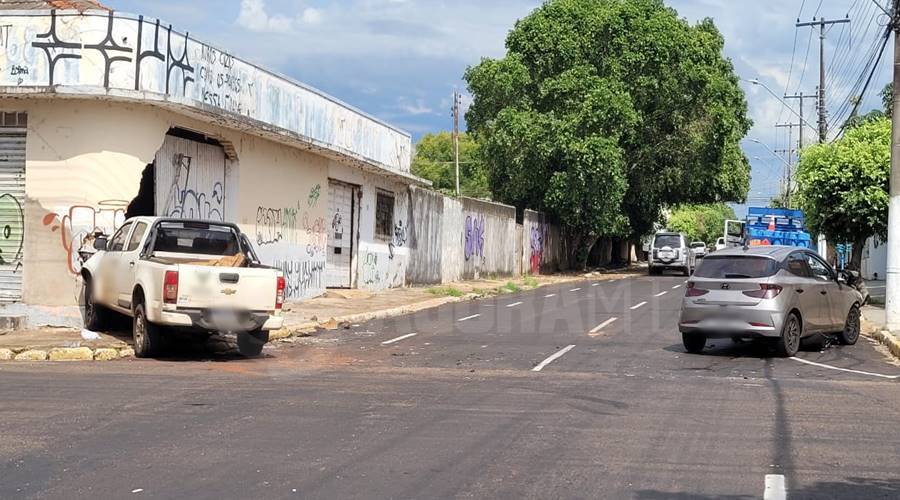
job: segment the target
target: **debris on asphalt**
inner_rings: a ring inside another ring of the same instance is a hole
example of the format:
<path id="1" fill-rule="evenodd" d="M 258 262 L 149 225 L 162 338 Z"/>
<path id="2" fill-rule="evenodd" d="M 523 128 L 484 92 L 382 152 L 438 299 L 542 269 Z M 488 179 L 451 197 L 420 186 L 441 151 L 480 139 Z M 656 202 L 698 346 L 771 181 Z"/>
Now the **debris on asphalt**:
<path id="1" fill-rule="evenodd" d="M 99 340 L 102 338 L 100 334 L 96 332 L 86 329 L 81 329 L 81 337 L 85 340 L 92 341 Z"/>

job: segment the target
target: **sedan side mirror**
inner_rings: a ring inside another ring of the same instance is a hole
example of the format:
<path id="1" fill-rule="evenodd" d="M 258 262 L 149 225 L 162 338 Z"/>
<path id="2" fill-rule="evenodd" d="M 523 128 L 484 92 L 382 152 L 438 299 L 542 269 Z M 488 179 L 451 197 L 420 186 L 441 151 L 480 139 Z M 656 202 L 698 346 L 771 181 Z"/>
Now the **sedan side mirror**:
<path id="1" fill-rule="evenodd" d="M 94 249 L 98 251 L 103 251 L 107 250 L 108 241 L 105 236 L 97 236 L 94 240 L 93 245 Z"/>

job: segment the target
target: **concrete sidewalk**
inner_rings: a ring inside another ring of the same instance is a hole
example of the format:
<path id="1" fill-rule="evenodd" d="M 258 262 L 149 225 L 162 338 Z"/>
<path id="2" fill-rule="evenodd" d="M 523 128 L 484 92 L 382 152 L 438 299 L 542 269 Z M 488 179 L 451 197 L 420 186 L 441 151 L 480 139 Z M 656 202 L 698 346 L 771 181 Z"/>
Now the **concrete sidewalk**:
<path id="1" fill-rule="evenodd" d="M 285 324 L 283 329 L 270 333 L 270 341 L 277 341 L 299 336 L 308 336 L 321 329 L 331 330 L 370 320 L 404 315 L 449 303 L 532 289 L 544 286 L 592 278 L 617 279 L 645 271 L 645 267 L 635 266 L 628 269 L 603 272 L 555 274 L 556 275 L 468 281 L 430 287 L 416 287 L 392 289 L 376 292 L 357 290 L 331 290 L 323 296 L 298 302 L 289 302 L 284 306 Z M 74 306 L 53 308 L 26 308 L 12 309 L 27 315 L 24 329 L 0 331 L 0 360 L 40 361 L 87 360 L 110 360 L 134 356 L 126 321 L 120 332 L 85 332 L 78 326 L 81 322 L 79 307 Z"/>
<path id="2" fill-rule="evenodd" d="M 864 333 L 874 338 L 886 346 L 895 357 L 900 358 L 900 335 L 896 332 L 887 331 L 886 324 L 884 305 L 868 305 L 862 308 L 862 313 L 864 321 Z"/>

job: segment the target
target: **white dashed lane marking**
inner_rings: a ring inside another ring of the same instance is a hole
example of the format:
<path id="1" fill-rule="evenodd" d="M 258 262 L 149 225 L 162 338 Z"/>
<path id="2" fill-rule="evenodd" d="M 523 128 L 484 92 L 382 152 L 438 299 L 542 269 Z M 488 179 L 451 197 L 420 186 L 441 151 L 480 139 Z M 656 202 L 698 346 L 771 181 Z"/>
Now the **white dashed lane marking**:
<path id="1" fill-rule="evenodd" d="M 571 289 L 570 292 L 577 292 L 581 290 L 581 288 L 573 288 L 575 289 Z"/>
<path id="2" fill-rule="evenodd" d="M 556 294 L 549 294 L 545 295 L 545 298 L 551 298 L 556 296 Z"/>
<path id="3" fill-rule="evenodd" d="M 518 306 L 524 303 L 522 302 L 517 302 L 510 304 L 506 305 L 507 308 L 510 308 Z"/>
<path id="4" fill-rule="evenodd" d="M 635 305 L 630 308 L 631 310 L 635 310 L 640 308 L 647 304 L 646 300 L 645 302 L 641 302 Z"/>
<path id="5" fill-rule="evenodd" d="M 900 379 L 900 375 L 891 375 L 881 374 L 863 371 L 844 368 L 836 367 L 825 364 L 815 362 L 796 357 L 792 357 L 791 360 L 802 363 L 822 368 L 823 368 L 850 373 L 894 380 Z"/>
<path id="6" fill-rule="evenodd" d="M 469 320 L 477 318 L 481 316 L 481 314 L 476 314 L 462 318 L 459 319 L 458 322 L 468 321 Z"/>
<path id="7" fill-rule="evenodd" d="M 786 493 L 785 476 L 783 475 L 766 475 L 765 479 L 764 500 L 785 500 L 787 497 Z"/>
<path id="8" fill-rule="evenodd" d="M 667 294 L 669 292 L 667 291 L 663 291 L 663 292 L 656 294 L 655 297 L 661 297 Z"/>
<path id="9" fill-rule="evenodd" d="M 575 345 L 569 345 L 552 355 L 547 358 L 531 370 L 535 372 L 540 372 L 548 365 L 557 359 L 561 357 L 570 351 L 575 348 Z"/>
<path id="10" fill-rule="evenodd" d="M 598 336 L 600 331 L 615 322 L 617 320 L 616 316 L 605 321 L 591 330 L 590 329 L 589 336 L 594 337 Z"/>
<path id="11" fill-rule="evenodd" d="M 682 285 L 675 285 L 677 286 L 673 286 L 672 289 L 674 290 L 678 289 L 682 287 Z"/>
<path id="12" fill-rule="evenodd" d="M 417 335 L 417 333 L 413 333 L 405 335 L 380 343 L 383 345 L 388 345 L 413 337 Z"/>

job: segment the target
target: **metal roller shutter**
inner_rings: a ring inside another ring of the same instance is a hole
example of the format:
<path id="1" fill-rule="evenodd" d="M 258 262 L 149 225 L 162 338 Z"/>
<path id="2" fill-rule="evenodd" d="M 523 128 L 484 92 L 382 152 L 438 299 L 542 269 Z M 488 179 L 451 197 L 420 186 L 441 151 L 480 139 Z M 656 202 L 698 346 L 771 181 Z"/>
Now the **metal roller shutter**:
<path id="1" fill-rule="evenodd" d="M 24 129 L 8 129 L 0 128 L 0 302 L 6 303 L 20 301 L 22 297 L 22 265 L 24 234 L 25 177 L 26 133 Z"/>

